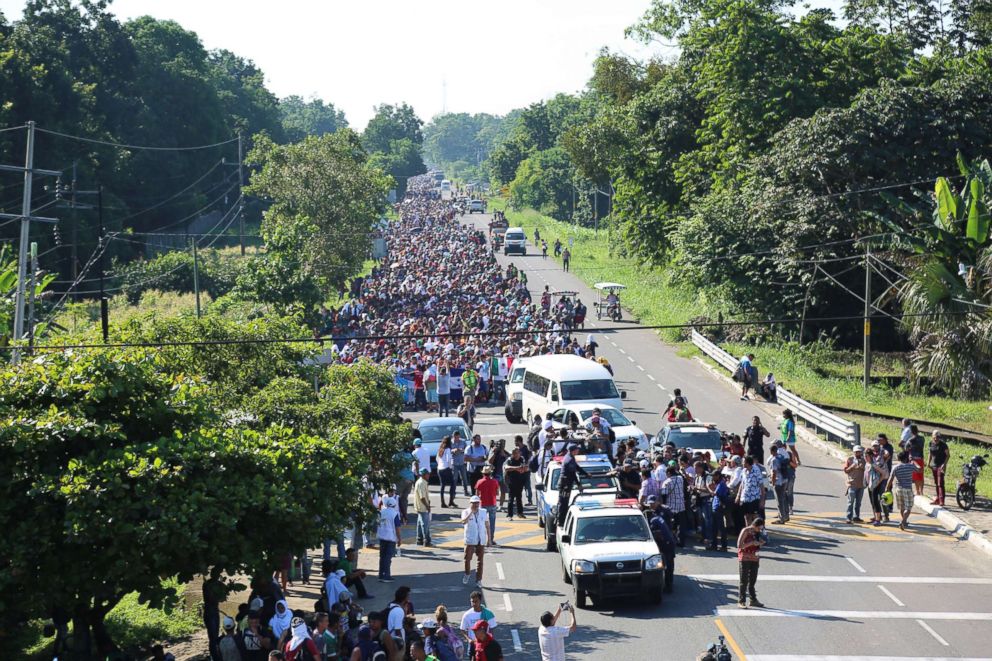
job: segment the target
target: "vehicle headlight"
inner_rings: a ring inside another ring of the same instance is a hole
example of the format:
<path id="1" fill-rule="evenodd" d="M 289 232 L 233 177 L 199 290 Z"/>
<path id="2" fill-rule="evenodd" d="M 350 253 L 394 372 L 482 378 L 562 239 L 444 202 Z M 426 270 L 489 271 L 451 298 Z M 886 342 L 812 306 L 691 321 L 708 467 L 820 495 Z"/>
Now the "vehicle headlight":
<path id="1" fill-rule="evenodd" d="M 664 563 L 661 555 L 653 555 L 646 560 L 644 566 L 646 570 L 659 570 L 664 568 Z"/>
<path id="2" fill-rule="evenodd" d="M 514 393 L 513 393 L 511 397 L 512 401 L 521 401 L 522 399 L 522 393 L 518 392 Z"/>
<path id="3" fill-rule="evenodd" d="M 574 572 L 578 574 L 595 573 L 596 569 L 596 566 L 594 562 L 582 560 L 576 560 L 573 565 Z"/>

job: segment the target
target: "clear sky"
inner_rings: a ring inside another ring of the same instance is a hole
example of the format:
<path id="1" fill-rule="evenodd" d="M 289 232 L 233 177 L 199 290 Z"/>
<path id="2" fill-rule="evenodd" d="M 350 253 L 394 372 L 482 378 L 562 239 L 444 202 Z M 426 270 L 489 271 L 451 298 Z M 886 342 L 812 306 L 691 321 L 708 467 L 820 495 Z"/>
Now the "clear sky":
<path id="1" fill-rule="evenodd" d="M 590 75 L 592 61 L 603 46 L 640 57 L 653 52 L 665 54 L 664 47 L 649 50 L 623 37 L 624 29 L 637 20 L 650 3 L 646 0 L 419 0 L 286 0 L 263 2 L 256 0 L 116 0 L 110 7 L 123 20 L 143 15 L 174 20 L 197 33 L 208 49 L 224 48 L 255 61 L 265 73 L 269 88 L 280 97 L 295 94 L 320 97 L 344 110 L 351 125 L 361 131 L 379 103 L 409 102 L 425 121 L 442 111 L 503 113 L 562 92 L 574 92 L 583 88 Z M 0 8 L 10 21 L 21 17 L 24 0 L 0 0 Z M 840 0 L 817 0 L 816 5 L 834 5 Z"/>

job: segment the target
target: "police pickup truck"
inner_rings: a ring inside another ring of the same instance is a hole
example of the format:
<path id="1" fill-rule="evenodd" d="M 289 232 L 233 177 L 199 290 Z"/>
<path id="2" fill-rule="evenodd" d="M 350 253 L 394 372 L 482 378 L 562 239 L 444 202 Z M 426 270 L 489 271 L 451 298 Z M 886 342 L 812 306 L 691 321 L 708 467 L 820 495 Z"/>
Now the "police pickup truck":
<path id="1" fill-rule="evenodd" d="M 538 516 L 538 525 L 543 528 L 547 551 L 554 551 L 556 547 L 555 531 L 557 526 L 557 508 L 559 500 L 558 486 L 561 474 L 561 459 L 556 457 L 549 464 L 543 481 L 536 485 L 536 500 Z M 579 476 L 583 494 L 605 496 L 613 498 L 619 495 L 619 480 L 610 474 L 612 467 L 606 454 L 602 454 L 576 455 L 577 463 L 588 473 L 590 477 Z M 573 488 L 570 499 L 573 503 L 580 492 L 577 488 Z"/>
<path id="2" fill-rule="evenodd" d="M 563 526 L 555 532 L 561 561 L 563 580 L 574 588 L 574 606 L 584 608 L 590 595 L 595 599 L 640 596 L 655 604 L 660 604 L 662 600 L 664 562 L 644 516 L 633 499 L 625 500 L 580 496 L 570 508 Z"/>

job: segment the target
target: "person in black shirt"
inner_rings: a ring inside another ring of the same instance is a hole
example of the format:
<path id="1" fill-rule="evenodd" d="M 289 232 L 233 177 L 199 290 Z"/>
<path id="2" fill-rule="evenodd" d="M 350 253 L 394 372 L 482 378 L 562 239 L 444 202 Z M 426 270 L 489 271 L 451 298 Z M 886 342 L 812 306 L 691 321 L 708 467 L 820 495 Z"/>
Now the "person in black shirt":
<path id="1" fill-rule="evenodd" d="M 756 463 L 763 464 L 764 459 L 763 438 L 770 436 L 770 432 L 763 426 L 758 416 L 754 416 L 752 420 L 752 424 L 747 428 L 744 434 L 744 438 L 746 446 L 746 455 L 754 458 Z"/>
<path id="2" fill-rule="evenodd" d="M 567 447 L 567 453 L 562 462 L 561 474 L 559 479 L 558 525 L 563 526 L 570 502 L 570 494 L 573 487 L 578 487 L 580 494 L 583 489 L 578 478 L 579 474 L 588 478 L 589 475 L 577 462 L 575 458 L 580 446 L 571 442 Z"/>
<path id="3" fill-rule="evenodd" d="M 533 453 L 524 441 L 523 435 L 516 435 L 514 439 L 514 447 L 519 449 L 523 460 L 528 467 Z M 533 491 L 529 472 L 524 481 L 524 490 L 527 496 L 527 505 L 532 505 Z"/>
<path id="4" fill-rule="evenodd" d="M 945 497 L 945 486 L 944 481 L 946 470 L 950 455 L 948 446 L 938 431 L 934 430 L 931 437 L 931 442 L 929 448 L 929 464 L 933 477 L 936 490 L 936 498 L 933 504 L 943 506 Z"/>
<path id="5" fill-rule="evenodd" d="M 526 518 L 523 512 L 522 494 L 525 484 L 529 479 L 529 473 L 528 462 L 523 458 L 520 446 L 515 446 L 512 451 L 510 458 L 504 463 L 504 478 L 509 492 L 508 513 L 508 519 L 513 520 L 515 514 L 521 518 Z"/>

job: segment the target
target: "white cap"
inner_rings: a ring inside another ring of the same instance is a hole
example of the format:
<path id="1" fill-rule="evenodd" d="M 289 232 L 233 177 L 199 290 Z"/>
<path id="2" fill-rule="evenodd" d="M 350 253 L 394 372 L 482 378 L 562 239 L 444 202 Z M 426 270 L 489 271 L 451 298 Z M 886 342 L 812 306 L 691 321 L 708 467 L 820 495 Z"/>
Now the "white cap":
<path id="1" fill-rule="evenodd" d="M 864 450 L 863 446 L 857 445 L 853 447 L 853 452 L 863 452 Z"/>
<path id="2" fill-rule="evenodd" d="M 229 616 L 225 616 L 223 622 L 223 626 L 225 630 L 231 630 L 235 628 L 235 621 Z"/>
<path id="3" fill-rule="evenodd" d="M 546 430 L 552 429 L 553 425 L 552 421 L 550 420 L 545 420 L 543 424 L 543 428 Z"/>
<path id="4" fill-rule="evenodd" d="M 385 507 L 390 508 L 394 508 L 397 506 L 397 502 L 395 498 L 389 497 L 387 497 L 384 501 Z"/>
<path id="5" fill-rule="evenodd" d="M 646 459 L 642 459 L 639 464 L 641 469 L 645 469 L 650 468 L 650 462 Z"/>

